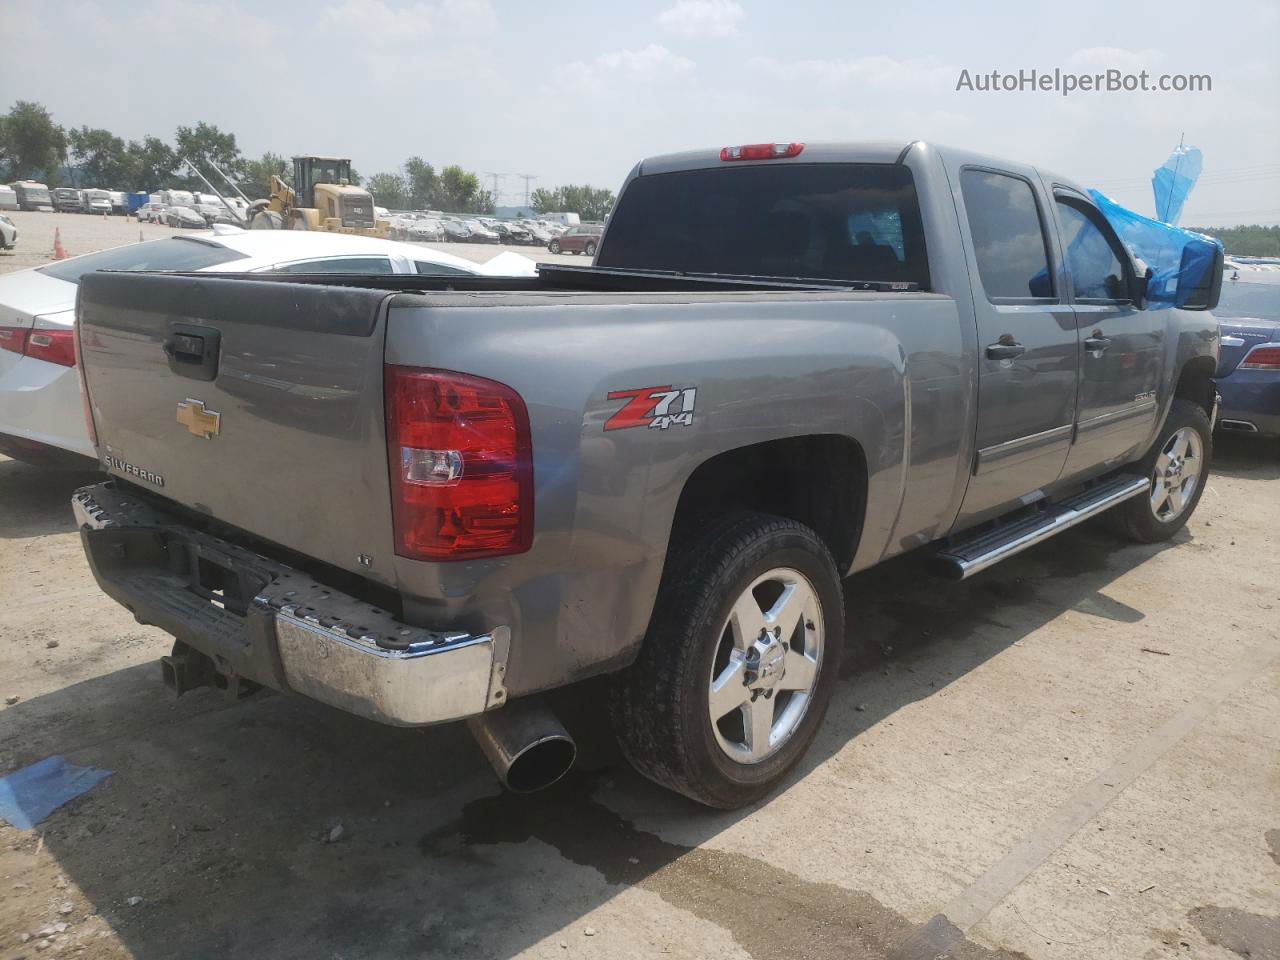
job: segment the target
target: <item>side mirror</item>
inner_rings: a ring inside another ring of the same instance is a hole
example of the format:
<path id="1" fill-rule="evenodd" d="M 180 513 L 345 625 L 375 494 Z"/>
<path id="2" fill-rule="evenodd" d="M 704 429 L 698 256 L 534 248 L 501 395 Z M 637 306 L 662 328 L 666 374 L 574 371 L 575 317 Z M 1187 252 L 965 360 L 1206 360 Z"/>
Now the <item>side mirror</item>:
<path id="1" fill-rule="evenodd" d="M 1184 246 L 1174 294 L 1174 306 L 1188 310 L 1212 310 L 1218 305 L 1223 281 L 1224 259 L 1223 249 L 1213 242 L 1197 239 L 1189 242 Z"/>

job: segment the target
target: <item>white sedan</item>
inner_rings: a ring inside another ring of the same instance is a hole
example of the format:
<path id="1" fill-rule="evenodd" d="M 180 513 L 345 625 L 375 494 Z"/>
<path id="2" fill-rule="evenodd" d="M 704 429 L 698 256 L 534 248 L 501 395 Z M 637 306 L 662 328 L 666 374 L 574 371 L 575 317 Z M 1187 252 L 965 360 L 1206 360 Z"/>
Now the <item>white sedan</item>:
<path id="1" fill-rule="evenodd" d="M 220 225 L 213 230 L 180 235 L 115 248 L 0 275 L 0 453 L 35 463 L 85 465 L 81 457 L 95 457 L 84 420 L 74 353 L 74 310 L 79 277 L 95 270 L 164 270 L 171 271 L 320 273 L 521 276 L 537 275 L 534 261 L 507 251 L 482 264 L 417 245 L 334 233 L 291 231 L 246 231 Z"/>
<path id="2" fill-rule="evenodd" d="M 143 222 L 151 222 L 164 223 L 164 213 L 168 208 L 166 204 L 156 201 L 151 201 L 137 208 L 135 215 L 138 221 Z"/>

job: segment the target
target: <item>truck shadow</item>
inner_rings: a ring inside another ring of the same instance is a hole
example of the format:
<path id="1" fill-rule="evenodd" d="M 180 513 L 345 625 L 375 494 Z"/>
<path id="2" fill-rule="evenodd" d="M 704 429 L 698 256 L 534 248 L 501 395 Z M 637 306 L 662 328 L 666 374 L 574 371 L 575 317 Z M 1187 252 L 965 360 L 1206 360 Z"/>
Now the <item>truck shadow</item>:
<path id="1" fill-rule="evenodd" d="M 1214 454 L 1213 473 L 1229 477 L 1268 480 L 1280 479 L 1280 440 L 1258 438 L 1246 435 L 1216 433 L 1214 437 Z"/>
<path id="2" fill-rule="evenodd" d="M 86 931 L 108 927 L 134 958 L 509 957 L 536 945 L 547 952 L 563 939 L 582 947 L 586 923 L 597 926 L 605 956 L 647 945 L 605 938 L 647 934 L 654 954 L 685 931 L 635 917 L 636 888 L 727 932 L 755 958 L 794 956 L 795 909 L 813 933 L 806 957 L 884 956 L 911 931 L 911 922 L 865 893 L 807 881 L 746 855 L 720 851 L 702 844 L 756 811 L 711 812 L 653 786 L 630 771 L 613 746 L 602 706 L 603 683 L 586 684 L 552 703 L 581 741 L 581 759 L 575 773 L 551 790 L 528 798 L 502 794 L 462 724 L 417 731 L 383 728 L 298 698 L 262 695 L 234 705 L 207 690 L 170 702 L 160 688 L 157 667 L 123 669 L 7 708 L 0 729 L 0 765 L 10 769 L 52 754 L 115 771 L 111 779 L 52 815 L 40 828 L 44 851 L 29 872 L 39 913 L 18 918 L 0 909 L 0 927 L 31 931 L 53 921 L 54 879 L 60 873 L 84 894 L 96 919 L 81 921 Z M 928 579 L 918 558 L 901 558 L 850 580 L 847 673 L 813 749 L 783 790 L 797 783 L 856 738 L 909 704 L 928 699 L 1070 608 L 1128 624 L 1144 614 L 1106 596 L 1106 586 L 1163 548 L 1124 547 L 1100 530 L 1086 525 L 961 584 Z M 761 923 L 760 889 L 777 891 L 779 923 Z M 0 827 L 14 850 L 35 856 L 36 837 Z M 628 821 L 625 810 L 663 824 L 662 837 Z M 1010 956 L 967 943 L 965 957 Z"/>

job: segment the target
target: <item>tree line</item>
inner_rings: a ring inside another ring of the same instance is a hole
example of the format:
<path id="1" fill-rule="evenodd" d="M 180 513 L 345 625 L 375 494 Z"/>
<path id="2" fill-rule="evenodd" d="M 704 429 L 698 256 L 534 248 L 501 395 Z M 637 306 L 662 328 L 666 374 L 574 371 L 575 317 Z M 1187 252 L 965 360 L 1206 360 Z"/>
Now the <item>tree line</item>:
<path id="1" fill-rule="evenodd" d="M 456 213 L 474 213 L 489 214 L 494 212 L 495 199 L 491 192 L 482 190 L 477 176 L 456 165 L 446 166 L 437 172 L 434 165 L 415 155 L 407 160 L 399 171 L 378 173 L 369 178 L 366 187 L 380 206 L 400 210 L 413 209 L 420 210 L 435 209 Z"/>
<path id="2" fill-rule="evenodd" d="M 234 134 L 204 122 L 178 127 L 171 142 L 155 135 L 129 141 L 105 129 L 86 126 L 67 128 L 59 124 L 41 103 L 19 100 L 0 119 L 0 183 L 33 178 L 54 187 L 65 185 L 154 192 L 163 189 L 204 190 L 202 182 L 188 170 L 183 159 L 192 161 L 220 190 L 224 186 L 213 170 L 214 165 L 236 181 L 250 200 L 269 196 L 272 175 L 290 179 L 292 163 L 283 155 L 267 151 L 258 159 L 244 158 Z M 417 156 L 409 158 L 399 171 L 375 174 L 365 185 L 378 204 L 395 209 L 437 209 L 459 213 L 493 213 L 496 197 L 482 189 L 477 175 L 453 164 L 439 169 Z M 602 220 L 614 202 L 611 191 L 570 186 L 533 192 L 535 210 L 577 212 L 586 220 Z M 352 170 L 353 183 L 362 183 L 359 173 Z"/>
<path id="3" fill-rule="evenodd" d="M 616 199 L 612 191 L 604 188 L 595 188 L 585 185 L 568 185 L 550 190 L 541 188 L 535 190 L 531 197 L 532 206 L 539 213 L 558 211 L 578 213 L 582 220 L 590 222 L 602 222 L 607 218 L 613 207 Z"/>
<path id="4" fill-rule="evenodd" d="M 234 134 L 204 122 L 177 128 L 172 143 L 153 135 L 127 141 L 108 130 L 86 126 L 66 128 L 57 123 L 43 104 L 19 100 L 0 120 L 0 180 L 37 179 L 54 187 L 63 185 L 149 191 L 165 189 L 204 190 L 201 181 L 191 173 L 182 160 L 189 159 L 214 179 L 213 164 L 234 179 L 251 198 L 268 196 L 270 174 L 284 172 L 286 164 L 278 155 L 266 154 L 260 161 L 243 158 Z"/>
<path id="5" fill-rule="evenodd" d="M 421 157 L 413 156 L 406 160 L 399 170 L 375 174 L 367 181 L 367 187 L 380 205 L 397 210 L 440 210 L 446 212 L 494 213 L 496 200 L 491 191 L 481 189 L 478 177 L 457 166 L 448 166 L 438 171 Z M 531 205 L 536 212 L 575 212 L 585 221 L 604 221 L 615 202 L 614 194 L 608 189 L 574 185 L 550 189 L 536 189 L 531 196 Z"/>
<path id="6" fill-rule="evenodd" d="M 1280 257 L 1280 226 L 1265 226 L 1256 224 L 1229 227 L 1191 228 L 1196 231 L 1216 238 L 1223 243 L 1226 254 L 1244 256 Z"/>

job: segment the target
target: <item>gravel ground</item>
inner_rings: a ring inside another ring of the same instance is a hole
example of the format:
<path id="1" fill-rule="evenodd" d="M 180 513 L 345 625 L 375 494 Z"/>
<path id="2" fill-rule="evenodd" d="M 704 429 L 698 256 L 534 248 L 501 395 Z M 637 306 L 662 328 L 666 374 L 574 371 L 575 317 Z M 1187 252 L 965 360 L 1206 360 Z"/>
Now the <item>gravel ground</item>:
<path id="1" fill-rule="evenodd" d="M 0 273 L 36 266 L 50 261 L 52 257 L 55 228 L 60 231 L 63 245 L 68 255 L 74 256 L 135 242 L 176 234 L 194 232 L 156 224 L 141 224 L 130 218 L 119 216 L 105 218 L 91 215 L 5 211 L 19 229 L 19 238 L 15 250 L 0 252 Z M 514 251 L 537 261 L 576 264 L 590 263 L 586 257 L 567 254 L 555 255 L 543 248 L 530 246 L 510 247 L 504 245 L 442 243 L 438 244 L 417 244 L 482 263 L 506 249 Z"/>
<path id="2" fill-rule="evenodd" d="M 0 459 L 0 694 L 19 699 L 0 708 L 0 773 L 56 753 L 115 774 L 29 832 L 0 826 L 0 958 L 56 954 L 100 958 L 683 957 L 934 958 L 917 937 L 939 911 L 964 923 L 948 957 L 1273 959 L 1280 941 L 1280 496 L 1280 449 L 1228 441 L 1192 524 L 1169 546 L 1123 546 L 1097 525 L 1080 527 L 961 584 L 930 581 L 910 556 L 849 581 L 851 667 L 811 755 L 776 797 L 733 815 L 702 810 L 634 776 L 611 748 L 595 687 L 576 691 L 557 705 L 584 745 L 578 771 L 553 791 L 525 799 L 502 795 L 462 725 L 415 731 L 381 728 L 296 697 L 258 696 L 234 705 L 208 690 L 168 700 L 155 662 L 170 642 L 100 594 L 86 568 L 66 500 L 90 475 L 52 474 Z"/>
<path id="3" fill-rule="evenodd" d="M 155 665 L 170 638 L 138 623 L 97 589 L 84 561 L 67 498 L 95 475 L 46 472 L 0 457 L 0 774 L 55 754 L 114 775 L 28 832 L 0 825 L 0 959 L 51 956 L 149 960 L 236 958 L 758 958 L 1032 958 L 1038 960 L 1280 957 L 1280 446 L 1223 438 L 1207 492 L 1190 526 L 1169 545 L 1122 545 L 1096 522 L 1068 532 L 961 584 L 930 580 L 910 556 L 849 580 L 848 669 L 812 753 L 778 794 L 746 812 L 710 813 L 641 780 L 613 750 L 597 684 L 577 689 L 554 703 L 583 747 L 577 771 L 551 791 L 525 799 L 502 794 L 461 724 L 417 731 L 382 728 L 299 698 L 259 695 L 235 704 L 208 690 L 170 700 Z M 20 225 L 31 251 L 49 246 L 54 222 L 73 253 L 132 239 L 132 221 L 26 214 L 43 227 Z"/>

